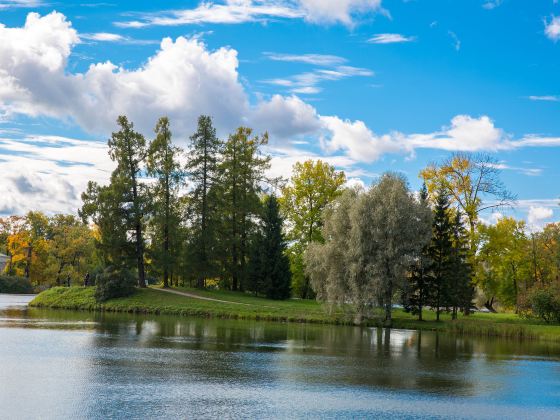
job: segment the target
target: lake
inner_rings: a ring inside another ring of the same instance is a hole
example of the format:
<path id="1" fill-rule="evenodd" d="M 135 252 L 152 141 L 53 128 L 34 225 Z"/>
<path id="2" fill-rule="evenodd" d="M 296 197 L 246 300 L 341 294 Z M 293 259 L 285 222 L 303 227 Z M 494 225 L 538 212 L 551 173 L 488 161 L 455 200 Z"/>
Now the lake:
<path id="1" fill-rule="evenodd" d="M 200 319 L 120 314 L 99 314 L 27 308 L 31 296 L 0 295 L 0 419 L 121 418 L 362 418 L 366 417 L 417 418 L 560 418 L 560 348 L 559 344 L 456 336 L 439 333 L 352 327 Z"/>

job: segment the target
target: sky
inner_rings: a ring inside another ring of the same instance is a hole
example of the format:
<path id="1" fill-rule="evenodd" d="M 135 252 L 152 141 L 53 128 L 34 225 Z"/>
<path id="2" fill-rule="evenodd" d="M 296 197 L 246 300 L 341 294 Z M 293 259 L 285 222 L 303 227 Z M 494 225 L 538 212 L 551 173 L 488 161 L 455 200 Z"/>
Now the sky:
<path id="1" fill-rule="evenodd" d="M 556 0 L 255 0 L 95 2 L 91 1 L 0 0 L 0 215 L 21 214 L 33 209 L 51 213 L 76 211 L 88 180 L 106 183 L 113 168 L 105 147 L 119 114 L 125 114 L 148 139 L 153 138 L 153 128 L 159 116 L 169 116 L 175 142 L 186 147 L 200 114 L 210 114 L 222 138 L 242 124 L 271 135 L 266 151 L 272 155 L 271 175 L 289 177 L 293 163 L 310 158 L 325 160 L 346 173 L 350 183 L 368 185 L 386 170 L 403 172 L 414 190 L 420 187 L 419 171 L 431 162 L 438 162 L 457 151 L 490 153 L 497 160 L 503 182 L 518 198 L 515 207 L 484 216 L 490 223 L 505 214 L 521 219 L 536 227 L 560 219 L 560 82 L 560 3 Z"/>

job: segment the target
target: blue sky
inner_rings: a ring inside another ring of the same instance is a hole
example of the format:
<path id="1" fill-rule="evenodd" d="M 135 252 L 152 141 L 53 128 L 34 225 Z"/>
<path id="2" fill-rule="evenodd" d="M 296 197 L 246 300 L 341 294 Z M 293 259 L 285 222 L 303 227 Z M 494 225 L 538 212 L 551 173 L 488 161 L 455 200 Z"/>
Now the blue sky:
<path id="1" fill-rule="evenodd" d="M 431 161 L 443 159 L 454 151 L 489 152 L 499 159 L 504 183 L 519 196 L 518 207 L 508 213 L 537 225 L 558 219 L 560 124 L 560 6 L 556 1 L 418 0 L 258 0 L 143 2 L 75 2 L 0 0 L 0 135 L 0 168 L 6 175 L 0 192 L 5 198 L 1 213 L 22 212 L 35 207 L 51 212 L 75 210 L 87 179 L 106 180 L 112 167 L 103 148 L 119 113 L 128 114 L 148 138 L 158 116 L 170 115 L 177 142 L 184 144 L 200 112 L 212 114 L 222 136 L 242 123 L 271 133 L 272 173 L 287 176 L 294 161 L 310 157 L 326 159 L 347 172 L 354 182 L 368 183 L 386 169 L 405 172 L 413 188 L 419 188 L 418 171 Z"/>

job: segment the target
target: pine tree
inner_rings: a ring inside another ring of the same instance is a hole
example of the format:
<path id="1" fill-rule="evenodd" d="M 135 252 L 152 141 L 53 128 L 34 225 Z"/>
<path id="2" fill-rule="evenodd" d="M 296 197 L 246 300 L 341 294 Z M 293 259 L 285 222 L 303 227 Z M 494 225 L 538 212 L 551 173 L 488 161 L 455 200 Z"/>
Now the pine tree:
<path id="1" fill-rule="evenodd" d="M 405 297 L 407 310 L 410 310 L 413 314 L 418 316 L 418 320 L 422 321 L 423 317 L 423 309 L 430 301 L 434 286 L 433 268 L 431 259 L 429 253 L 429 244 L 426 244 L 422 249 L 417 259 L 412 265 L 410 275 L 407 291 L 407 296 Z M 429 208 L 428 199 L 428 192 L 425 184 L 423 184 L 420 194 L 420 202 L 422 206 Z"/>
<path id="2" fill-rule="evenodd" d="M 210 117 L 204 115 L 199 117 L 197 130 L 190 138 L 190 151 L 186 167 L 190 181 L 195 185 L 189 195 L 188 206 L 189 219 L 192 223 L 190 248 L 191 260 L 190 269 L 197 282 L 197 286 L 201 288 L 205 286 L 205 279 L 213 276 L 216 272 L 215 262 L 217 205 L 216 190 L 216 185 L 219 181 L 218 168 L 219 156 L 223 146 L 222 142 L 218 139 Z"/>
<path id="3" fill-rule="evenodd" d="M 437 192 L 433 218 L 432 233 L 432 240 L 429 249 L 429 254 L 432 261 L 433 275 L 433 286 L 430 298 L 430 306 L 436 310 L 436 318 L 439 322 L 440 316 L 441 308 L 447 305 L 448 301 L 450 281 L 450 276 L 452 275 L 453 241 L 453 225 L 450 219 L 450 204 L 445 190 L 441 189 Z"/>
<path id="4" fill-rule="evenodd" d="M 247 288 L 251 287 L 255 293 L 261 292 L 265 293 L 266 297 L 270 299 L 287 299 L 290 295 L 291 274 L 289 260 L 286 254 L 286 242 L 283 236 L 282 231 L 283 220 L 280 215 L 278 202 L 275 196 L 273 195 L 266 198 L 264 205 L 264 211 L 262 223 L 262 229 L 257 236 L 253 248 L 252 257 L 249 262 Z"/>

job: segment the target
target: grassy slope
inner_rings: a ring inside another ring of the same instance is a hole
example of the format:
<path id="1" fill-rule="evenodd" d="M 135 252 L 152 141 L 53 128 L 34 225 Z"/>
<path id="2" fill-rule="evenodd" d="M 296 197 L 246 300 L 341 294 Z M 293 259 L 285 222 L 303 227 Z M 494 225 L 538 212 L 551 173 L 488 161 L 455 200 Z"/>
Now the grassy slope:
<path id="1" fill-rule="evenodd" d="M 274 301 L 234 292 L 224 291 L 202 291 L 194 289 L 177 289 L 201 296 L 246 304 L 242 305 L 200 300 L 149 289 L 138 290 L 133 296 L 111 300 L 103 304 L 99 304 L 94 300 L 94 288 L 74 287 L 70 288 L 58 287 L 43 292 L 31 302 L 31 306 L 69 309 L 90 310 L 100 310 L 116 312 L 149 313 L 241 319 L 257 319 L 277 321 L 327 323 L 349 323 L 340 312 L 329 316 L 320 304 L 313 301 L 294 300 L 282 301 Z M 477 313 L 452 322 L 446 313 L 442 318 L 443 322 L 436 322 L 434 313 L 428 310 L 424 314 L 425 321 L 419 322 L 412 315 L 395 309 L 393 326 L 397 328 L 402 328 L 436 330 L 478 335 L 541 339 L 560 341 L 560 326 L 550 326 L 534 320 L 528 320 L 520 318 L 514 314 L 497 314 Z M 369 325 L 377 325 L 373 320 Z"/>

